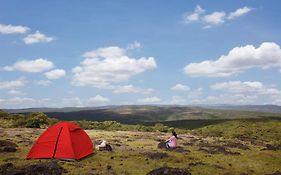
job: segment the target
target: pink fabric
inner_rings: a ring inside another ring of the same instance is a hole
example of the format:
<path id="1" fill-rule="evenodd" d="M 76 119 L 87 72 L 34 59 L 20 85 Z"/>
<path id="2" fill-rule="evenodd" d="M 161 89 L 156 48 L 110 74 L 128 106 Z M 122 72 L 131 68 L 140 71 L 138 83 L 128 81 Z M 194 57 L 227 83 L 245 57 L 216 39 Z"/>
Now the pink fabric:
<path id="1" fill-rule="evenodd" d="M 170 148 L 175 148 L 177 145 L 177 140 L 175 136 L 173 136 L 168 139 L 168 144 Z"/>

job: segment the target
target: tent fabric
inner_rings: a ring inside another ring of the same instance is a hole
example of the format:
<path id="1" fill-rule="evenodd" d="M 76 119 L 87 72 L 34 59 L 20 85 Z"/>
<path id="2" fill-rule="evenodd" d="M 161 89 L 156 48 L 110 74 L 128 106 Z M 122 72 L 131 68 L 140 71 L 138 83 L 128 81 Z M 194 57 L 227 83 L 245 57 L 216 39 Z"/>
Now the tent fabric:
<path id="1" fill-rule="evenodd" d="M 75 124 L 68 122 L 60 122 L 50 127 L 45 131 L 41 135 L 34 144 L 31 149 L 27 156 L 27 159 L 47 158 L 68 159 L 74 159 L 78 160 L 88 155 L 93 153 L 94 150 L 92 141 L 84 130 Z"/>

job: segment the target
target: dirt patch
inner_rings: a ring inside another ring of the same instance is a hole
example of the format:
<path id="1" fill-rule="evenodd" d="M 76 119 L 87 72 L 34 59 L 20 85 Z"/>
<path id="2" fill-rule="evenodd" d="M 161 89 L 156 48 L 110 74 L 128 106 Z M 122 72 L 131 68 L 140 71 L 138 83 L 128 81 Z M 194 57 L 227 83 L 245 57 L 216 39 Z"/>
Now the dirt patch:
<path id="1" fill-rule="evenodd" d="M 0 152 L 13 152 L 17 151 L 17 149 L 18 145 L 10 141 L 4 140 L 0 140 Z"/>
<path id="2" fill-rule="evenodd" d="M 205 143 L 201 143 L 197 146 L 200 146 L 199 151 L 203 151 L 208 153 L 211 154 L 217 154 L 221 153 L 227 155 L 240 155 L 240 153 L 238 152 L 233 152 L 227 149 L 226 148 L 226 147 L 218 145 L 212 145 Z"/>
<path id="3" fill-rule="evenodd" d="M 203 151 L 208 153 L 211 154 L 217 154 L 222 153 L 226 155 L 240 155 L 240 153 L 238 152 L 232 152 L 227 150 L 223 147 L 219 146 L 213 146 L 211 147 L 203 147 L 199 148 L 199 151 Z"/>
<path id="4" fill-rule="evenodd" d="M 122 143 L 122 141 L 115 139 L 111 140 L 108 141 L 111 143 Z"/>
<path id="5" fill-rule="evenodd" d="M 172 150 L 179 153 L 189 153 L 190 151 L 185 149 L 182 147 L 176 147 L 176 148 Z"/>
<path id="6" fill-rule="evenodd" d="M 0 165 L 0 174 L 4 174 L 2 175 L 9 174 L 6 172 L 13 170 L 15 168 L 13 164 L 11 163 L 8 163 Z"/>
<path id="7" fill-rule="evenodd" d="M 0 140 L 0 147 L 6 146 L 10 146 L 17 147 L 18 145 L 10 141 L 4 140 Z"/>
<path id="8" fill-rule="evenodd" d="M 206 163 L 200 162 L 193 162 L 188 164 L 190 165 L 188 166 L 195 166 L 202 165 L 206 165 Z"/>
<path id="9" fill-rule="evenodd" d="M 257 146 L 266 146 L 266 145 L 263 141 L 252 139 L 247 139 L 249 140 L 245 139 L 245 141 L 250 141 L 251 144 Z"/>
<path id="10" fill-rule="evenodd" d="M 267 144 L 265 145 L 266 147 L 262 149 L 261 150 L 261 151 L 268 150 L 270 150 L 275 151 L 280 150 L 281 147 L 270 145 L 272 144 Z"/>
<path id="11" fill-rule="evenodd" d="M 107 165 L 107 174 L 110 175 L 116 175 L 116 174 L 111 165 Z"/>
<path id="12" fill-rule="evenodd" d="M 182 169 L 174 168 L 166 167 L 163 167 L 155 169 L 151 171 L 146 175 L 191 175 L 191 173 Z"/>
<path id="13" fill-rule="evenodd" d="M 148 152 L 143 154 L 151 159 L 156 160 L 163 159 L 168 157 L 168 154 L 166 153 L 156 153 Z"/>
<path id="14" fill-rule="evenodd" d="M 23 139 L 17 142 L 18 143 L 25 143 L 32 144 L 33 142 L 31 139 L 27 138 L 21 138 Z"/>
<path id="15" fill-rule="evenodd" d="M 24 170 L 25 174 L 44 175 L 52 174 L 53 175 L 59 175 L 66 171 L 65 170 L 55 162 L 50 162 L 48 163 L 44 163 L 31 165 L 25 168 Z"/>
<path id="16" fill-rule="evenodd" d="M 225 169 L 225 168 L 219 165 L 213 165 L 215 168 L 220 169 Z"/>
<path id="17" fill-rule="evenodd" d="M 123 136 L 119 136 L 117 137 L 124 138 L 128 138 L 130 137 L 125 135 Z"/>
<path id="18" fill-rule="evenodd" d="M 182 145 L 187 146 L 193 146 L 195 144 L 191 142 L 184 142 L 186 143 L 182 143 Z"/>
<path id="19" fill-rule="evenodd" d="M 117 143 L 113 144 L 114 146 L 121 147 L 121 144 Z"/>
<path id="20" fill-rule="evenodd" d="M 2 161 L 6 162 L 13 161 L 20 159 L 17 157 L 9 157 L 11 158 L 7 158 Z"/>
<path id="21" fill-rule="evenodd" d="M 123 142 L 119 140 L 115 139 L 111 140 L 109 140 L 109 144 L 110 143 L 115 146 L 120 147 L 123 145 L 126 145 L 124 144 L 123 143 Z M 127 144 L 126 146 L 128 146 Z"/>
<path id="22" fill-rule="evenodd" d="M 154 141 L 159 142 L 165 142 L 165 140 L 164 139 L 156 138 L 158 139 L 153 139 Z"/>
<path id="23" fill-rule="evenodd" d="M 240 142 L 226 142 L 228 143 L 224 144 L 224 146 L 232 148 L 236 148 L 244 150 L 249 150 L 249 147 L 248 146 L 243 144 Z"/>
<path id="24" fill-rule="evenodd" d="M 23 175 L 51 175 L 49 174 L 56 175 L 60 175 L 63 173 L 67 173 L 64 169 L 55 162 L 50 162 L 46 163 L 41 163 L 28 166 L 24 167 L 16 168 L 12 163 L 8 163 L 0 166 L 0 173 L 4 175 L 18 174 Z"/>
<path id="25" fill-rule="evenodd" d="M 188 139 L 188 141 L 183 143 L 182 144 L 186 146 L 192 146 L 197 142 L 202 142 L 204 141 L 198 138 L 190 138 L 192 139 Z"/>
<path id="26" fill-rule="evenodd" d="M 85 175 L 99 175 L 100 173 L 97 169 L 93 168 Z"/>
<path id="27" fill-rule="evenodd" d="M 190 141 L 188 142 L 194 142 L 192 143 L 202 140 L 199 138 L 192 138 L 188 140 Z"/>
<path id="28" fill-rule="evenodd" d="M 281 172 L 279 171 L 277 171 L 271 174 L 265 174 L 268 175 L 281 175 Z"/>
<path id="29" fill-rule="evenodd" d="M 16 152 L 17 151 L 16 147 L 6 146 L 4 147 L 0 147 L 0 152 Z"/>

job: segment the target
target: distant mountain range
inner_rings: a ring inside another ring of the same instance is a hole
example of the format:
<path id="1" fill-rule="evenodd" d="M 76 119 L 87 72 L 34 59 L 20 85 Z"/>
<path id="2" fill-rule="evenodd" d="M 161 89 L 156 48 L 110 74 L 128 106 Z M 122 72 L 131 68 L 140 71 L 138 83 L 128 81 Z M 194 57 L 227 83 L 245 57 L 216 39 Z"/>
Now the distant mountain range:
<path id="1" fill-rule="evenodd" d="M 217 106 L 213 105 L 215 106 L 204 106 L 205 108 L 218 109 L 228 110 L 245 111 L 251 111 L 262 112 L 277 113 L 281 113 L 281 106 L 275 105 L 215 105 Z"/>
<path id="2" fill-rule="evenodd" d="M 79 108 L 75 107 L 59 108 L 37 108 L 15 109 L 4 109 L 4 111 L 11 113 L 22 113 L 39 112 L 43 112 L 49 117 L 57 118 L 63 120 L 90 120 L 101 121 L 112 120 L 124 123 L 134 124 L 152 122 L 172 121 L 183 120 L 194 120 L 215 119 L 213 120 L 222 119 L 252 118 L 277 117 L 281 117 L 281 106 L 269 105 L 248 105 L 242 106 L 220 105 L 212 106 L 208 105 L 192 106 L 149 105 L 148 105 L 126 105 L 122 106 L 114 106 L 92 107 L 87 107 Z"/>
<path id="3" fill-rule="evenodd" d="M 106 108 L 111 108 L 107 106 L 103 106 L 105 107 L 72 107 L 56 108 L 50 108 L 46 107 L 38 108 L 30 108 L 14 109 L 2 109 L 6 112 L 11 113 L 22 113 L 39 112 L 45 112 L 43 113 L 50 112 L 74 112 L 78 111 L 93 110 L 101 109 Z"/>

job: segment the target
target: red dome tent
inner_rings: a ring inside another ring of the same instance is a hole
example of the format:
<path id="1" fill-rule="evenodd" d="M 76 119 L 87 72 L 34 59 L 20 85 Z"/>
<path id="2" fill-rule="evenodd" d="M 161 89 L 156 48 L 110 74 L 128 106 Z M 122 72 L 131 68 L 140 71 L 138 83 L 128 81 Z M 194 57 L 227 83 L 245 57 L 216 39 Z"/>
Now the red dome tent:
<path id="1" fill-rule="evenodd" d="M 27 159 L 45 158 L 74 159 L 78 160 L 88 155 L 93 153 L 93 144 L 86 132 L 81 128 L 73 123 L 65 122 L 60 122 L 50 127 L 44 132 L 41 135 L 38 139 L 34 144 L 27 156 Z"/>

